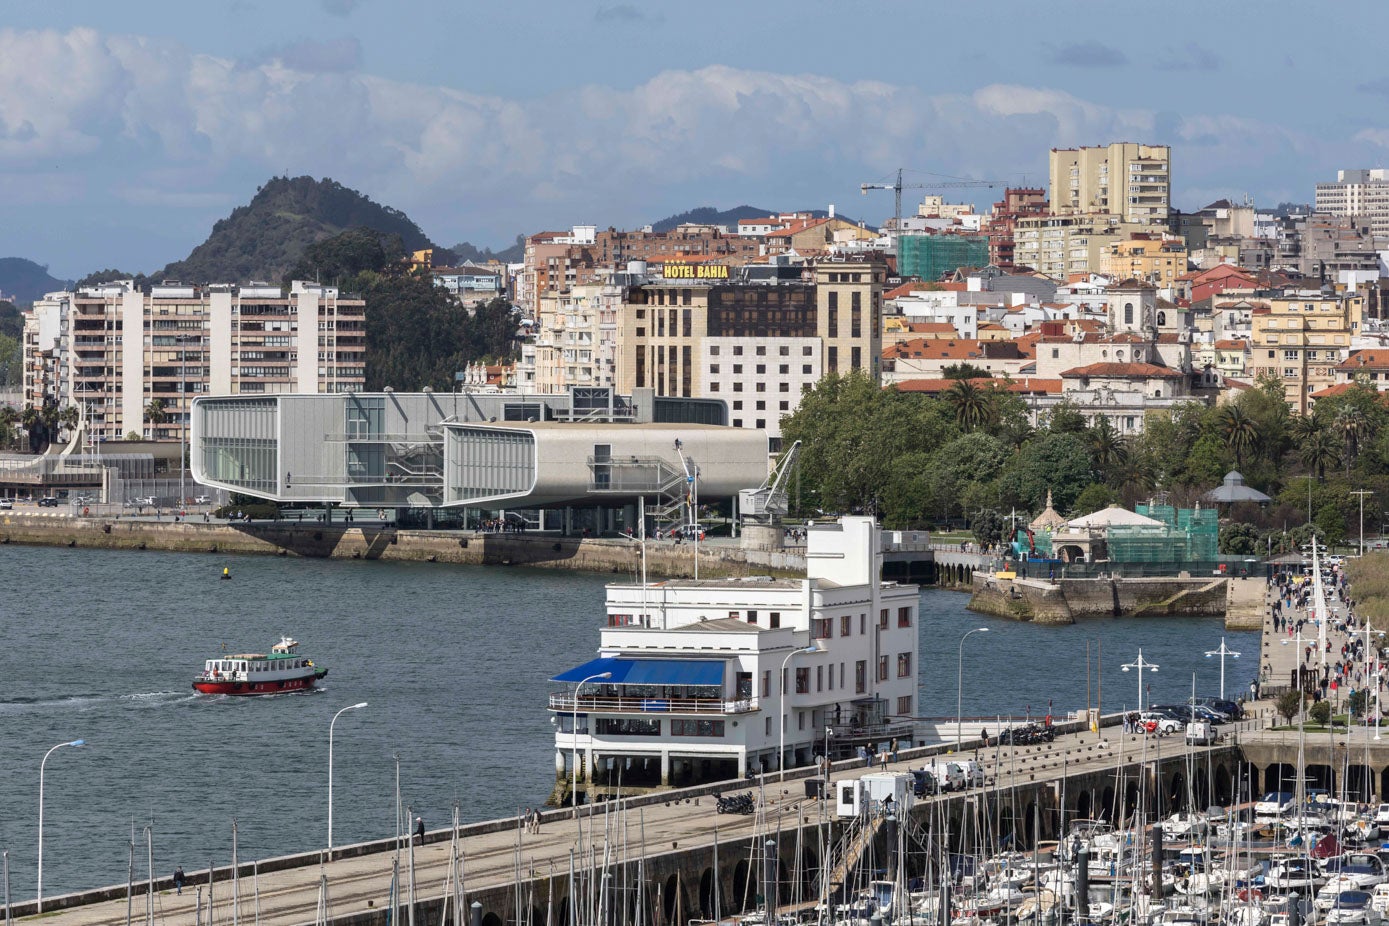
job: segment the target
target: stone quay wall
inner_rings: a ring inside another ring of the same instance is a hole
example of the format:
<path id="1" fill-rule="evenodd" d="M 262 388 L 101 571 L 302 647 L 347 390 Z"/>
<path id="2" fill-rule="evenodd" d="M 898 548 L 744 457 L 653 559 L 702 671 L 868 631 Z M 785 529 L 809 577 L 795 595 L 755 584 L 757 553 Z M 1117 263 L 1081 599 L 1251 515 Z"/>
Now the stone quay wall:
<path id="1" fill-rule="evenodd" d="M 970 610 L 1016 620 L 1053 624 L 1068 624 L 1083 618 L 1155 615 L 1218 616 L 1225 617 L 1229 608 L 1229 578 L 1168 578 L 1064 579 L 1053 581 L 1019 578 L 1008 580 L 977 572 L 973 577 L 972 596 L 968 606 Z"/>

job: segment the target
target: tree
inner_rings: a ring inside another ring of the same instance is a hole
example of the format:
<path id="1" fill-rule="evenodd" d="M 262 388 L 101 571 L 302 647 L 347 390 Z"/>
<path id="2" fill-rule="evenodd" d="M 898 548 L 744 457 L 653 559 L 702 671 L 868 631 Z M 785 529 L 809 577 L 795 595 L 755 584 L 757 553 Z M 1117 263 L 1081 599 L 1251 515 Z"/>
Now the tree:
<path id="1" fill-rule="evenodd" d="M 1217 415 L 1217 422 L 1220 433 L 1227 446 L 1235 453 L 1237 465 L 1242 467 L 1246 456 L 1254 451 L 1258 447 L 1260 439 L 1260 431 L 1253 419 L 1237 404 L 1222 406 Z"/>
<path id="2" fill-rule="evenodd" d="M 1218 542 L 1220 553 L 1234 555 L 1245 555 L 1254 553 L 1261 549 L 1259 533 L 1255 527 L 1249 523 L 1228 523 L 1220 527 Z"/>
<path id="3" fill-rule="evenodd" d="M 1331 719 L 1331 705 L 1328 701 L 1320 700 L 1314 703 L 1307 711 L 1308 717 L 1312 722 L 1318 725 L 1325 726 L 1329 724 Z"/>
<path id="4" fill-rule="evenodd" d="M 1348 474 L 1359 453 L 1359 448 L 1369 429 L 1368 419 L 1362 411 L 1353 405 L 1346 405 L 1339 410 L 1335 421 L 1337 429 L 1343 434 L 1345 443 L 1345 454 L 1344 458 L 1346 473 Z"/>
<path id="5" fill-rule="evenodd" d="M 1298 454 L 1301 461 L 1315 472 L 1319 481 L 1324 481 L 1326 469 L 1330 467 L 1334 468 L 1340 461 L 1341 456 L 1339 442 L 1324 428 L 1318 427 L 1308 432 L 1308 436 L 1302 439 Z"/>
<path id="6" fill-rule="evenodd" d="M 1053 433 L 1082 433 L 1088 428 L 1085 416 L 1069 398 L 1064 397 L 1052 408 L 1047 421 L 1047 430 Z"/>
<path id="7" fill-rule="evenodd" d="M 1285 721 L 1290 723 L 1301 708 L 1303 701 L 1303 696 L 1300 691 L 1290 690 L 1282 693 L 1274 704 L 1279 715 L 1283 717 Z"/>
<path id="8" fill-rule="evenodd" d="M 1082 513 L 1088 513 L 1104 509 L 1119 501 L 1118 497 L 1112 488 L 1102 483 L 1092 483 L 1083 490 L 1077 497 L 1074 503 L 1075 510 Z"/>
<path id="9" fill-rule="evenodd" d="M 168 420 L 168 416 L 164 400 L 156 398 L 147 404 L 145 411 L 145 420 L 152 425 L 156 426 L 164 423 Z"/>
<path id="10" fill-rule="evenodd" d="M 1122 436 L 1115 429 L 1107 416 L 1099 415 L 1094 426 L 1090 428 L 1086 434 L 1092 463 L 1098 475 L 1107 481 L 1111 475 L 1129 454 Z"/>
<path id="11" fill-rule="evenodd" d="M 985 392 L 968 380 L 961 379 L 954 382 L 945 393 L 945 398 L 954 409 L 957 423 L 966 431 L 971 431 L 990 422 L 991 418 L 990 398 Z"/>
<path id="12" fill-rule="evenodd" d="M 986 546 L 1002 543 L 1006 537 L 1008 520 L 996 509 L 991 508 L 976 511 L 971 518 L 972 531 L 976 539 L 982 546 Z"/>
<path id="13" fill-rule="evenodd" d="M 1048 432 L 1037 437 L 1014 455 L 998 478 L 1001 490 L 1000 508 L 1015 507 L 1026 510 L 1041 510 L 1048 490 L 1052 490 L 1055 507 L 1061 511 L 1070 510 L 1081 491 L 1093 481 L 1086 444 L 1079 434 Z"/>
<path id="14" fill-rule="evenodd" d="M 991 378 L 991 372 L 966 362 L 947 365 L 942 371 L 943 378 L 952 380 L 983 379 Z"/>

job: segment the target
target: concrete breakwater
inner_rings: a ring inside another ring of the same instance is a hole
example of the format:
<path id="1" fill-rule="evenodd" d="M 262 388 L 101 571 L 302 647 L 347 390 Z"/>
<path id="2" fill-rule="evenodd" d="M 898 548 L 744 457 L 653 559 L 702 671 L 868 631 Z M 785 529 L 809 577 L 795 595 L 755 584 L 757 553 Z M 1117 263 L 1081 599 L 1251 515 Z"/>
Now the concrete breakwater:
<path id="1" fill-rule="evenodd" d="M 95 549 L 150 550 L 173 552 L 247 554 L 537 567 L 635 575 L 640 566 L 640 545 L 621 539 L 567 538 L 520 534 L 479 534 L 469 531 L 421 531 L 397 529 L 391 525 L 254 522 L 237 524 L 39 516 L 8 514 L 0 518 L 0 545 L 12 543 Z M 699 546 L 699 576 L 712 578 L 754 575 L 804 575 L 804 558 L 799 553 L 747 550 L 733 545 L 703 544 Z M 652 541 L 647 544 L 647 571 L 652 576 L 685 577 L 694 575 L 694 545 Z"/>
<path id="2" fill-rule="evenodd" d="M 967 608 L 976 612 L 1036 623 L 1068 624 L 1084 618 L 1130 616 L 1217 616 L 1225 618 L 1228 629 L 1259 629 L 1262 613 L 1245 602 L 1244 588 L 1231 588 L 1240 582 L 1222 577 L 1200 578 L 1177 577 L 1149 578 L 1061 579 L 1055 581 L 1021 578 L 1007 579 L 976 573 L 973 577 L 972 596 Z M 1258 589 L 1261 583 L 1242 583 Z"/>

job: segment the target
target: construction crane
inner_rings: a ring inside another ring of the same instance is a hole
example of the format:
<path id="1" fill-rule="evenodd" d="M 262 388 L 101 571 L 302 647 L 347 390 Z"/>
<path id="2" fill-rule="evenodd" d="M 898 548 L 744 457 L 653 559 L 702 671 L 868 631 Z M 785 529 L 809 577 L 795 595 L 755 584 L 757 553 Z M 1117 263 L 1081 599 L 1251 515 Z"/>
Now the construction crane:
<path id="1" fill-rule="evenodd" d="M 896 245 L 897 271 L 901 274 L 901 243 L 902 193 L 903 189 L 921 189 L 986 188 L 1007 187 L 1004 181 L 982 180 L 961 180 L 930 183 L 904 183 L 903 178 L 904 169 L 899 168 L 896 173 L 896 182 L 891 184 L 867 182 L 860 185 L 861 195 L 867 195 L 870 190 L 891 190 L 895 192 L 894 231 Z"/>
<path id="2" fill-rule="evenodd" d="M 739 490 L 739 508 L 743 522 L 761 525 L 777 525 L 789 509 L 787 485 L 788 475 L 795 467 L 801 444 L 798 439 L 783 455 L 775 471 L 771 472 L 759 488 Z"/>

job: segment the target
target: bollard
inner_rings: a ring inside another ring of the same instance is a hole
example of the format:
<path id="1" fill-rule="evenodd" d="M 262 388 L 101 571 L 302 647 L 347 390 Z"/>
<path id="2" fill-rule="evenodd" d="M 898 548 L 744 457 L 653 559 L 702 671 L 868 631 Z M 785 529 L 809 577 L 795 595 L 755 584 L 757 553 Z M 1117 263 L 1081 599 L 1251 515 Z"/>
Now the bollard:
<path id="1" fill-rule="evenodd" d="M 470 926 L 482 926 L 482 920 L 483 916 L 481 903 L 475 900 L 470 906 Z"/>

